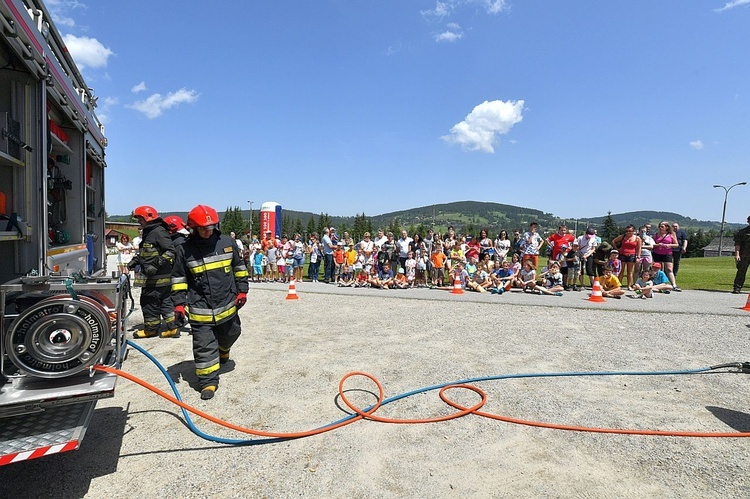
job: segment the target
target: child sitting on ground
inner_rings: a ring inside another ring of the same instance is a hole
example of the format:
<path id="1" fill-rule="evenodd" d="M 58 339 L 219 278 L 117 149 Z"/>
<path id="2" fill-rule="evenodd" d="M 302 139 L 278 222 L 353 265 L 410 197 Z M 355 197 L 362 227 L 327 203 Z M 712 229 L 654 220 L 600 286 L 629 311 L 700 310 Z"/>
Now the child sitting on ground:
<path id="1" fill-rule="evenodd" d="M 653 296 L 652 292 L 653 284 L 649 270 L 643 270 L 639 278 L 633 286 L 633 289 L 635 292 L 634 298 L 652 298 Z"/>
<path id="2" fill-rule="evenodd" d="M 554 260 L 550 265 L 549 269 L 540 276 L 544 278 L 544 285 L 536 285 L 534 289 L 538 294 L 543 294 L 559 296 L 563 295 L 562 291 L 564 290 L 563 281 L 563 276 L 560 270 L 559 264 Z"/>
<path id="3" fill-rule="evenodd" d="M 338 282 L 338 286 L 343 287 L 349 287 L 353 286 L 354 282 L 352 275 L 351 270 L 348 264 L 344 264 L 344 266 Z"/>
<path id="4" fill-rule="evenodd" d="M 653 284 L 652 290 L 656 292 L 660 292 L 665 294 L 669 294 L 672 289 L 672 286 L 668 278 L 662 269 L 662 263 L 657 262 L 652 265 L 653 274 L 652 278 Z"/>
<path id="5" fill-rule="evenodd" d="M 395 289 L 406 289 L 410 287 L 405 272 L 403 268 L 400 268 L 394 278 L 392 287 Z"/>
<path id="6" fill-rule="evenodd" d="M 370 287 L 368 280 L 369 276 L 367 271 L 363 268 L 357 272 L 356 281 L 355 279 L 354 287 Z"/>
<path id="7" fill-rule="evenodd" d="M 534 291 L 536 287 L 536 272 L 534 264 L 531 260 L 527 260 L 523 262 L 523 265 L 519 275 L 520 285 L 524 292 L 529 291 Z"/>
<path id="8" fill-rule="evenodd" d="M 621 287 L 621 283 L 617 277 L 613 272 L 611 267 L 605 265 L 604 275 L 599 278 L 602 289 L 602 296 L 611 298 L 620 299 L 625 292 Z"/>

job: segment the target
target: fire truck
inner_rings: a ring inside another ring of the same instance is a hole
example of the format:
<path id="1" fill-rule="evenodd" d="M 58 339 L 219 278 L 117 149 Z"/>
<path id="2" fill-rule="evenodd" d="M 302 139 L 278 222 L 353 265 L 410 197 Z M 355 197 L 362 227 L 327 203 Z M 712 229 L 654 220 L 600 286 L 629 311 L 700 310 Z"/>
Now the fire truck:
<path id="1" fill-rule="evenodd" d="M 119 368 L 126 355 L 125 337 L 129 283 L 127 276 L 107 272 L 105 231 L 105 151 L 107 144 L 103 125 L 95 115 L 96 99 L 73 60 L 45 5 L 40 0 L 0 0 L 0 443 L 0 466 L 79 448 L 98 399 L 114 396 L 116 376 L 93 369 L 98 364 Z"/>

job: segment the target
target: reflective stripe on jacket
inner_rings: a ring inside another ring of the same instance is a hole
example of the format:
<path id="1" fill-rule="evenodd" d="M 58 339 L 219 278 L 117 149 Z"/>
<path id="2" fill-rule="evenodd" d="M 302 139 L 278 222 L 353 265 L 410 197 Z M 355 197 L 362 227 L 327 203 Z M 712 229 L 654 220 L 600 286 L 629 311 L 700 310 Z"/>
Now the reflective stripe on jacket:
<path id="1" fill-rule="evenodd" d="M 215 230 L 211 237 L 203 239 L 196 234 L 192 235 L 178 248 L 171 280 L 174 305 L 185 305 L 189 306 L 188 317 L 191 323 L 204 324 L 220 324 L 234 316 L 237 311 L 235 304 L 238 293 L 248 293 L 248 271 L 232 239 Z"/>

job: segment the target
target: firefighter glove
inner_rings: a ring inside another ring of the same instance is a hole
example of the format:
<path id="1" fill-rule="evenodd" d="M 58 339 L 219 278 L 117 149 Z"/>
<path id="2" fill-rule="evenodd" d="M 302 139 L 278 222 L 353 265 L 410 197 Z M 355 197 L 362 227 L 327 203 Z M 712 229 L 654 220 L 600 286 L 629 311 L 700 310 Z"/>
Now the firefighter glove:
<path id="1" fill-rule="evenodd" d="M 175 324 L 179 326 L 183 326 L 187 323 L 187 319 L 184 305 L 176 305 L 174 309 Z"/>
<path id="2" fill-rule="evenodd" d="M 135 270 L 136 268 L 140 263 L 140 261 L 137 255 L 127 264 L 127 268 L 130 270 Z"/>
<path id="3" fill-rule="evenodd" d="M 150 263 L 148 264 L 144 264 L 142 270 L 144 275 L 148 277 L 156 275 L 158 272 L 159 268 Z"/>
<path id="4" fill-rule="evenodd" d="M 235 303 L 237 308 L 238 309 L 242 308 L 246 303 L 247 299 L 247 297 L 246 293 L 239 293 L 237 296 Z"/>

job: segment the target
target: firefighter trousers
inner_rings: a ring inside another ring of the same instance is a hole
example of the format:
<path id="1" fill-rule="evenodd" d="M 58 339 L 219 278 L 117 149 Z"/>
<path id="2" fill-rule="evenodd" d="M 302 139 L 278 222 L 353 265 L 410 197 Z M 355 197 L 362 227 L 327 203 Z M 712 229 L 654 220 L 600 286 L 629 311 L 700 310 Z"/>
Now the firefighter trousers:
<path id="1" fill-rule="evenodd" d="M 140 303 L 144 321 L 144 329 L 147 334 L 158 332 L 161 322 L 162 316 L 166 323 L 167 329 L 175 329 L 174 306 L 171 297 L 171 286 L 167 286 L 153 287 L 145 287 L 141 289 Z"/>
<path id="2" fill-rule="evenodd" d="M 241 324 L 239 316 L 235 314 L 233 318 L 218 325 L 207 325 L 191 322 L 193 345 L 193 351 L 197 376 L 198 376 L 201 389 L 211 385 L 219 386 L 220 353 L 227 354 L 232 346 L 241 334 Z"/>

